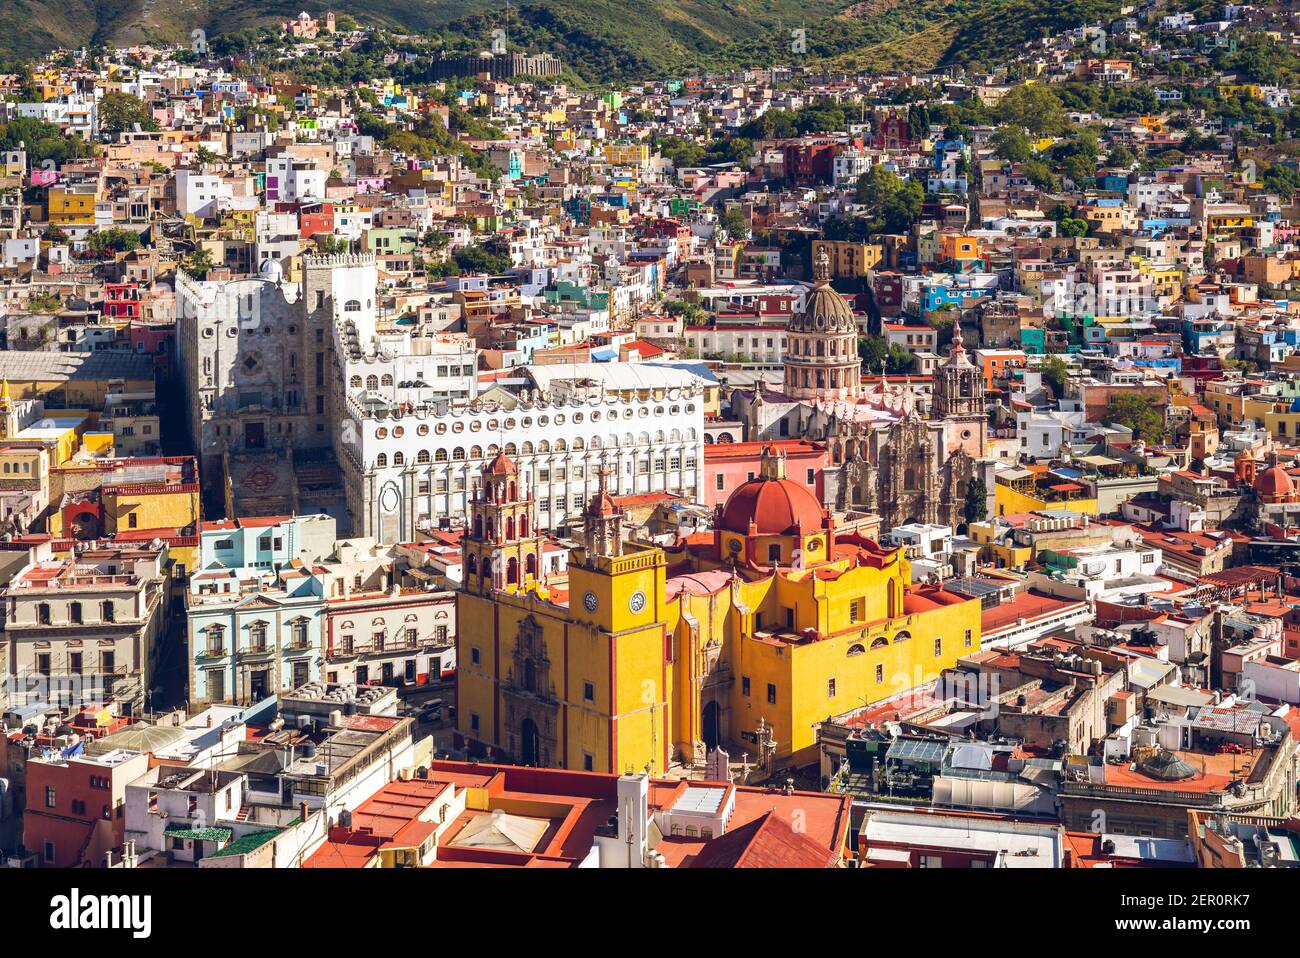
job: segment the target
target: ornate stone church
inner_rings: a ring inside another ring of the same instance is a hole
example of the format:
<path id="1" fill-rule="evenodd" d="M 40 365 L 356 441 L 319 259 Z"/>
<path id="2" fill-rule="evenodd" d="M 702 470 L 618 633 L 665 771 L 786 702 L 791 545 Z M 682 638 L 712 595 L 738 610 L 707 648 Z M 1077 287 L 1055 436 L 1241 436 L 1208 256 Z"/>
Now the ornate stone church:
<path id="1" fill-rule="evenodd" d="M 923 416 L 909 395 L 903 396 L 902 415 L 891 423 L 876 422 L 867 425 L 838 419 L 826 437 L 838 475 L 833 483 L 828 468 L 826 484 L 828 504 L 838 509 L 855 508 L 881 515 L 884 528 L 916 522 L 940 523 L 957 528 L 965 523 L 964 510 L 969 483 L 980 479 L 990 491 L 992 462 L 987 459 L 987 421 L 984 409 L 984 385 L 981 370 L 969 361 L 958 328 L 948 361 L 936 371 L 928 417 Z"/>
<path id="2" fill-rule="evenodd" d="M 856 344 L 857 323 L 848 305 L 829 285 L 829 266 L 823 255 L 815 265 L 815 283 L 802 312 L 790 323 L 782 389 L 776 391 L 765 384 L 733 394 L 733 408 L 745 424 L 749 441 L 802 437 L 829 443 L 832 463 L 824 472 L 823 502 L 830 509 L 867 511 L 882 516 L 882 529 L 915 522 L 942 523 L 956 528 L 965 524 L 964 509 L 970 483 L 981 479 L 991 494 L 994 462 L 987 458 L 988 431 L 982 372 L 967 355 L 959 326 L 955 331 L 950 356 L 935 374 L 929 392 L 918 381 L 862 390 Z"/>

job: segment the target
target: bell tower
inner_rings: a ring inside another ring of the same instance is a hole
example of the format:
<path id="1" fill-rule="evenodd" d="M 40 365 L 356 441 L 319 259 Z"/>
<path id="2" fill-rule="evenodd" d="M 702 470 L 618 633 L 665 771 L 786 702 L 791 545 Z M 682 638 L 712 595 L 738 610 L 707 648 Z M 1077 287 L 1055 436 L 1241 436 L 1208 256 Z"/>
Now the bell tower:
<path id="1" fill-rule="evenodd" d="M 584 513 L 584 545 L 587 556 L 619 557 L 623 552 L 623 526 L 624 512 L 614 502 L 608 491 L 608 469 L 602 466 L 598 474 L 598 489 Z"/>
<path id="2" fill-rule="evenodd" d="M 1238 486 L 1253 486 L 1257 472 L 1257 461 L 1248 446 L 1239 453 L 1234 462 L 1234 478 Z"/>
<path id="3" fill-rule="evenodd" d="M 971 362 L 965 349 L 959 323 L 955 326 L 949 359 L 936 372 L 933 390 L 932 414 L 945 422 L 945 446 L 948 453 L 960 448 L 974 458 L 983 458 L 987 452 L 987 420 L 984 392 L 984 381 L 981 369 Z"/>
<path id="4" fill-rule="evenodd" d="M 537 534 L 531 493 L 520 489 L 518 467 L 503 452 L 484 467 L 482 490 L 471 504 L 470 526 L 462 540 L 464 590 L 484 596 L 499 590 L 518 589 L 540 579 L 543 537 Z"/>

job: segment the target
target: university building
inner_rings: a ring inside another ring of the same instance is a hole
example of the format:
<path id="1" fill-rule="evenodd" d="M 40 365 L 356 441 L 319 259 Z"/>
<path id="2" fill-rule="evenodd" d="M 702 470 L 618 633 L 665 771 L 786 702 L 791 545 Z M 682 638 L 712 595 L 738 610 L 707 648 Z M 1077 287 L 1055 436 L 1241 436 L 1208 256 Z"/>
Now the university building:
<path id="1" fill-rule="evenodd" d="M 537 518 L 546 529 L 565 525 L 595 493 L 597 471 L 607 466 L 615 494 L 666 492 L 692 497 L 701 491 L 706 382 L 689 370 L 648 363 L 585 363 L 521 368 L 517 376 L 479 391 L 476 347 L 385 316 L 380 309 L 375 256 L 368 253 L 303 257 L 303 286 L 286 282 L 278 261 L 268 258 L 257 277 L 226 281 L 177 280 L 179 364 L 192 407 L 191 434 L 201 458 L 209 514 L 252 516 L 330 514 L 342 530 L 388 543 L 415 540 L 418 531 L 466 522 L 481 468 L 502 451 L 528 470 L 537 490 Z"/>

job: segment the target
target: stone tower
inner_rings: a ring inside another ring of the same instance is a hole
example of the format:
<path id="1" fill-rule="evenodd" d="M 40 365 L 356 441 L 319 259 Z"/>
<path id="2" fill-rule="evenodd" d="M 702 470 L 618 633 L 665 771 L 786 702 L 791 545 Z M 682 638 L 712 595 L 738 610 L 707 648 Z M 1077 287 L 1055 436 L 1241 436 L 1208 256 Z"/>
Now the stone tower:
<path id="1" fill-rule="evenodd" d="M 932 415 L 945 423 L 945 452 L 950 453 L 960 449 L 974 458 L 984 458 L 987 450 L 987 421 L 982 370 L 971 362 L 964 347 L 960 325 L 955 326 L 950 354 L 946 362 L 936 372 L 933 390 Z"/>

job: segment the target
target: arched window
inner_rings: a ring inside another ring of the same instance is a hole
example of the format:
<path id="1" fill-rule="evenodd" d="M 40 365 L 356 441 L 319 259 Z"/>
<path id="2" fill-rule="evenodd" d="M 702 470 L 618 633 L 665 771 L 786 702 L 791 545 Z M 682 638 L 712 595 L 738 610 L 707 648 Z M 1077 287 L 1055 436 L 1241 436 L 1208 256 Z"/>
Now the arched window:
<path id="1" fill-rule="evenodd" d="M 393 384 L 393 378 L 390 374 L 385 374 L 382 378 L 381 385 L 387 387 L 391 387 Z"/>
<path id="2" fill-rule="evenodd" d="M 361 309 L 361 304 L 359 300 L 347 300 L 344 306 L 344 312 L 359 312 Z"/>
<path id="3" fill-rule="evenodd" d="M 404 457 L 403 453 L 399 451 L 393 454 L 393 463 L 396 467 L 404 464 Z"/>
<path id="4" fill-rule="evenodd" d="M 452 457 L 453 461 L 463 461 L 467 457 L 463 447 L 455 447 L 452 452 Z"/>
<path id="5" fill-rule="evenodd" d="M 469 455 L 471 459 L 481 459 L 483 456 L 482 447 L 475 445 L 470 448 Z"/>
<path id="6" fill-rule="evenodd" d="M 864 647 L 860 644 L 852 644 L 847 651 L 847 656 L 851 657 L 865 653 Z"/>
<path id="7" fill-rule="evenodd" d="M 349 381 L 350 388 L 361 388 L 363 383 L 362 378 L 358 375 L 353 375 Z"/>
<path id="8" fill-rule="evenodd" d="M 374 375 L 369 375 L 366 380 L 366 388 L 370 390 L 377 390 L 379 386 L 379 382 L 378 377 Z"/>
<path id="9" fill-rule="evenodd" d="M 526 557 L 525 564 L 525 571 L 527 576 L 533 577 L 537 577 L 537 560 L 536 555 L 531 553 Z"/>
<path id="10" fill-rule="evenodd" d="M 517 557 L 511 557 L 507 563 L 507 584 L 517 584 L 519 580 L 519 565 Z"/>
<path id="11" fill-rule="evenodd" d="M 448 459 L 448 453 L 444 448 L 436 450 L 433 458 L 435 462 L 446 462 Z"/>
<path id="12" fill-rule="evenodd" d="M 532 455 L 534 451 L 534 447 L 532 442 L 526 441 L 521 444 L 521 455 Z"/>
<path id="13" fill-rule="evenodd" d="M 871 644 L 872 649 L 884 648 L 888 646 L 888 642 L 886 638 L 881 637 L 874 640 Z"/>
<path id="14" fill-rule="evenodd" d="M 467 563 L 467 572 L 471 575 L 477 574 L 477 559 L 475 555 L 471 554 L 468 558 Z"/>
<path id="15" fill-rule="evenodd" d="M 483 517 L 480 515 L 476 515 L 474 521 L 474 536 L 479 539 L 483 538 L 484 527 L 483 522 Z"/>
<path id="16" fill-rule="evenodd" d="M 387 456 L 383 453 L 379 453 L 376 458 L 376 467 L 382 468 L 387 466 Z"/>

